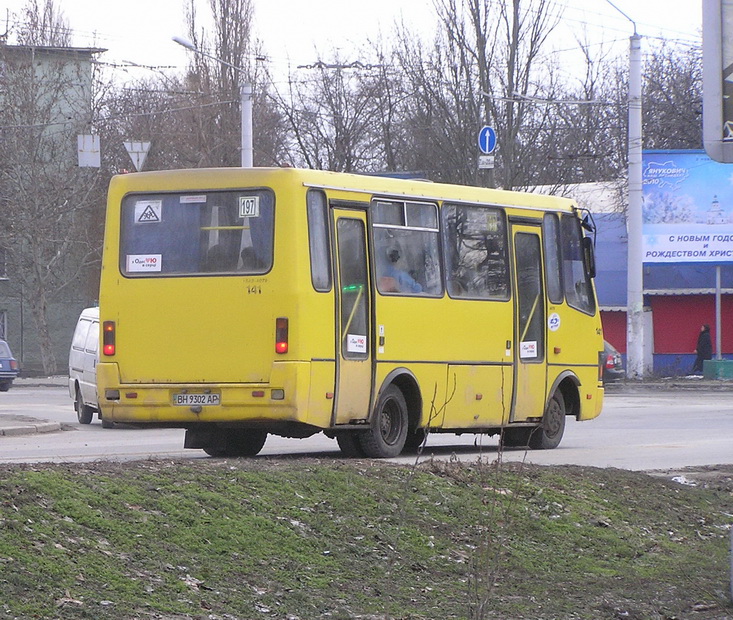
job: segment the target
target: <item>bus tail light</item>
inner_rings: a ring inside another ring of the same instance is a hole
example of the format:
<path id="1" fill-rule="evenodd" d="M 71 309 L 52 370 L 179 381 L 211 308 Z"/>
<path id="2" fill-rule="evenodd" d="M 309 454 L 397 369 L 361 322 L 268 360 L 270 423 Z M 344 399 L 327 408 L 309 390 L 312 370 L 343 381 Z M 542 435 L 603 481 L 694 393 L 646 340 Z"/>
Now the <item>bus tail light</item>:
<path id="1" fill-rule="evenodd" d="M 280 317 L 276 319 L 276 338 L 275 351 L 279 354 L 283 354 L 288 352 L 288 319 L 284 317 Z"/>
<path id="2" fill-rule="evenodd" d="M 103 321 L 103 354 L 109 356 L 114 355 L 116 350 L 116 342 L 115 321 Z"/>

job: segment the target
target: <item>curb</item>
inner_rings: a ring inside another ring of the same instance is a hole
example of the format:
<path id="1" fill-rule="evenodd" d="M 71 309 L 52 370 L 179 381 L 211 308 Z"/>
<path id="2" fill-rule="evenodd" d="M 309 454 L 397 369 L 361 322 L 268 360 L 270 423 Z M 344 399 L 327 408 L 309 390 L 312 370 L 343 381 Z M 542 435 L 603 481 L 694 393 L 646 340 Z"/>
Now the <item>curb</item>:
<path id="1" fill-rule="evenodd" d="M 14 380 L 12 388 L 27 388 L 50 387 L 64 387 L 68 388 L 69 382 L 69 378 L 66 376 L 53 376 L 51 377 L 21 377 Z"/>
<path id="2" fill-rule="evenodd" d="M 691 381 L 677 380 L 674 379 L 665 381 L 614 382 L 605 384 L 605 389 L 607 393 L 630 393 L 628 394 L 647 392 L 680 391 L 700 391 L 704 390 L 715 391 L 733 391 L 733 381 L 727 380 L 709 380 Z"/>
<path id="3" fill-rule="evenodd" d="M 61 430 L 61 424 L 57 422 L 38 422 L 38 423 L 14 426 L 9 426 L 4 428 L 0 428 L 0 436 L 18 436 L 30 434 L 55 432 Z"/>

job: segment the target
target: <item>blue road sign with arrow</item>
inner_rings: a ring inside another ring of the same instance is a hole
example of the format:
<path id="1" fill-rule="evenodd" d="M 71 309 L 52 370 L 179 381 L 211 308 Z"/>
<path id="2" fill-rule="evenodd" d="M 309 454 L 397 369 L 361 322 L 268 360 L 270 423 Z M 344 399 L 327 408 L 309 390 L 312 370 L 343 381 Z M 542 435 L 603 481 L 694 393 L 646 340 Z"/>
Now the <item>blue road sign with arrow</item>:
<path id="1" fill-rule="evenodd" d="M 491 126 L 483 126 L 478 135 L 478 145 L 481 152 L 488 155 L 493 152 L 496 146 L 496 132 Z"/>

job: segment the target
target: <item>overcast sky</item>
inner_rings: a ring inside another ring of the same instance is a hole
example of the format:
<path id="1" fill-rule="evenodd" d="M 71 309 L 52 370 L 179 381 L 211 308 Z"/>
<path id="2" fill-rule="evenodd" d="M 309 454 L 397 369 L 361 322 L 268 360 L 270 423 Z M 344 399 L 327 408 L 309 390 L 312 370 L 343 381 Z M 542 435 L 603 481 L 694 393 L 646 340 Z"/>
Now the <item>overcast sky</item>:
<path id="1" fill-rule="evenodd" d="M 388 36 L 395 20 L 402 18 L 414 29 L 429 31 L 433 24 L 430 0 L 255 0 L 255 26 L 271 62 L 286 66 L 312 63 L 317 58 L 316 49 L 327 52 L 336 46 L 341 52 L 344 60 L 356 60 L 354 49 L 380 30 Z M 98 46 L 109 50 L 101 59 L 110 63 L 128 61 L 148 65 L 184 67 L 187 51 L 170 40 L 174 36 L 185 36 L 184 0 L 124 0 L 119 2 L 84 0 L 56 0 L 73 30 L 73 44 L 79 46 Z M 613 0 L 613 4 L 636 22 L 639 33 L 647 37 L 661 37 L 699 43 L 701 23 L 701 0 Z M 568 5 L 564 15 L 564 27 L 576 32 L 586 28 L 604 41 L 627 47 L 633 25 L 606 0 L 556 0 Z M 26 0 L 0 0 L 0 15 L 3 21 L 0 33 L 4 32 L 6 11 L 19 12 Z M 203 16 L 208 0 L 197 0 Z M 567 43 L 574 45 L 572 33 L 568 30 Z"/>

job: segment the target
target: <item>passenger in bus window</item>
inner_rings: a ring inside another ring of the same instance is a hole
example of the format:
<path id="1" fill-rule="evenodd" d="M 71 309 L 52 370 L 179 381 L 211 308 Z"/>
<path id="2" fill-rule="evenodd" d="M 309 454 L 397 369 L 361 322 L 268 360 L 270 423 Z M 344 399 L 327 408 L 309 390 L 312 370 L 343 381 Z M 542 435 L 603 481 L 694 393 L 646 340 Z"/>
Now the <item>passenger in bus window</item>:
<path id="1" fill-rule="evenodd" d="M 208 250 L 204 266 L 204 271 L 211 272 L 222 272 L 231 271 L 235 266 L 230 254 L 222 245 L 218 244 L 213 246 Z"/>
<path id="2" fill-rule="evenodd" d="M 421 293 L 423 290 L 422 286 L 406 271 L 398 267 L 397 264 L 400 259 L 400 252 L 396 249 L 392 249 L 387 252 L 388 261 L 383 276 L 384 277 L 393 279 L 395 284 L 395 290 L 390 292 L 413 293 Z"/>
<path id="3" fill-rule="evenodd" d="M 244 271 L 260 271 L 264 266 L 255 253 L 254 248 L 250 247 L 244 247 L 240 253 L 241 263 L 241 269 Z"/>

